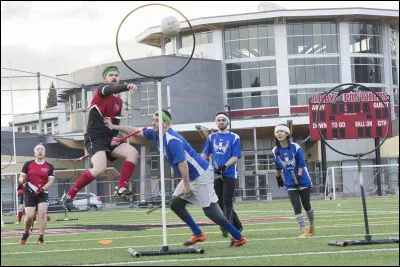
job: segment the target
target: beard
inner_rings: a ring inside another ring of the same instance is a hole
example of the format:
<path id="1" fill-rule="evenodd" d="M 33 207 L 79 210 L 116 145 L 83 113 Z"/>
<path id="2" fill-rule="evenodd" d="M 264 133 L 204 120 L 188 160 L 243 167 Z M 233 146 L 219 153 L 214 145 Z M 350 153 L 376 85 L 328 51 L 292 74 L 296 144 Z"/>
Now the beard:
<path id="1" fill-rule="evenodd" d="M 218 129 L 222 131 L 223 131 L 227 129 L 228 125 L 221 125 L 223 126 L 218 126 Z"/>

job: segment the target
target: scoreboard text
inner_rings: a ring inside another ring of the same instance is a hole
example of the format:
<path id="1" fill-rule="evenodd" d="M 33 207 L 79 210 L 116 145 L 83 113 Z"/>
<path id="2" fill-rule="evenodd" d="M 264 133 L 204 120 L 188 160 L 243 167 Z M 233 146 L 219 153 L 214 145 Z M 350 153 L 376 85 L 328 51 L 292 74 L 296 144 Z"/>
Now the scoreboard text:
<path id="1" fill-rule="evenodd" d="M 389 96 L 383 92 L 376 92 L 382 98 L 383 102 L 372 92 L 359 92 L 355 93 L 343 93 L 339 97 L 337 93 L 332 93 L 326 96 L 323 102 L 319 107 L 318 118 L 318 129 L 317 127 L 316 116 L 318 106 L 324 95 L 313 95 L 309 102 L 310 132 L 310 140 L 322 140 L 318 131 L 319 127 L 322 134 L 326 140 L 343 139 L 378 138 L 384 138 L 387 130 L 390 125 L 388 137 L 392 136 L 392 131 L 390 121 L 391 117 L 390 112 L 390 104 Z M 385 104 L 387 109 L 383 108 Z M 340 97 L 341 101 L 337 101 Z"/>

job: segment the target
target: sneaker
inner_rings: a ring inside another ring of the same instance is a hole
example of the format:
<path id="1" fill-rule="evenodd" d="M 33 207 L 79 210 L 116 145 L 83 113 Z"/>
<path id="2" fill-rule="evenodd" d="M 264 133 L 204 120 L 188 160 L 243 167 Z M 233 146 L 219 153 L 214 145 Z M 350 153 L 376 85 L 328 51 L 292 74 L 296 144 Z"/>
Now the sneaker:
<path id="1" fill-rule="evenodd" d="M 69 195 L 65 194 L 61 197 L 61 201 L 64 207 L 64 209 L 68 209 L 66 210 L 71 211 L 72 209 L 73 203 L 72 205 L 73 200 Z"/>
<path id="2" fill-rule="evenodd" d="M 20 242 L 19 243 L 23 245 L 25 244 L 29 236 L 29 233 L 24 233 L 20 239 Z"/>
<path id="3" fill-rule="evenodd" d="M 247 243 L 247 241 L 246 237 L 242 235 L 242 238 L 240 240 L 236 240 L 232 238 L 233 240 L 232 247 L 238 247 L 242 246 Z"/>
<path id="4" fill-rule="evenodd" d="M 315 226 L 309 226 L 308 232 L 312 235 L 313 235 L 315 230 Z"/>
<path id="5" fill-rule="evenodd" d="M 204 242 L 206 237 L 207 236 L 203 233 L 200 235 L 192 235 L 184 244 L 184 246 L 189 246 L 193 245 L 198 242 Z"/>
<path id="6" fill-rule="evenodd" d="M 124 197 L 133 195 L 133 192 L 129 191 L 127 188 L 123 187 L 122 187 L 119 189 L 117 190 L 117 188 L 118 187 L 114 188 L 118 191 L 115 191 L 114 194 L 118 197 Z"/>
<path id="7" fill-rule="evenodd" d="M 14 224 L 19 225 L 21 223 L 18 221 Z"/>
<path id="8" fill-rule="evenodd" d="M 303 231 L 299 237 L 300 238 L 304 238 L 311 237 L 313 234 L 308 231 L 304 231 L 304 233 Z"/>
<path id="9" fill-rule="evenodd" d="M 229 234 L 229 232 L 222 227 L 220 225 L 220 229 L 222 233 L 222 237 L 223 237 L 227 238 Z"/>
<path id="10" fill-rule="evenodd" d="M 45 244 L 45 242 L 43 238 L 43 237 L 39 238 L 38 239 L 38 244 L 40 245 Z"/>

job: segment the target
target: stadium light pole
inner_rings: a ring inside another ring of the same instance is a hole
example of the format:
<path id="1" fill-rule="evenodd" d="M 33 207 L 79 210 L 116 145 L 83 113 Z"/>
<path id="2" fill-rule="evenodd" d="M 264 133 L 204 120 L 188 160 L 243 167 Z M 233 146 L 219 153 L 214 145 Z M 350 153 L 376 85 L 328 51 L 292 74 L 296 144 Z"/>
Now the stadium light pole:
<path id="1" fill-rule="evenodd" d="M 224 106 L 228 108 L 229 122 L 229 129 L 231 129 L 231 107 L 228 103 L 227 105 Z"/>

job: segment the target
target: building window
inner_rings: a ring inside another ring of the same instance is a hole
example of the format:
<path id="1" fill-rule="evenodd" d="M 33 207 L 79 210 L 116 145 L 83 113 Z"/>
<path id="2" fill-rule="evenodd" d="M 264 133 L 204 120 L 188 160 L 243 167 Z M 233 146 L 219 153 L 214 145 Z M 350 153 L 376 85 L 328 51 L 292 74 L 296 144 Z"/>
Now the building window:
<path id="1" fill-rule="evenodd" d="M 302 88 L 300 89 L 296 88 L 294 89 L 290 89 L 290 105 L 293 106 L 300 106 L 309 105 L 309 100 L 312 96 L 313 95 L 320 93 L 326 92 L 330 90 L 330 88 Z"/>
<path id="2" fill-rule="evenodd" d="M 59 132 L 58 125 L 58 121 L 54 121 L 54 134 L 58 134 Z"/>
<path id="3" fill-rule="evenodd" d="M 47 125 L 46 126 L 47 134 L 52 134 L 53 132 L 52 128 L 52 124 L 53 123 L 49 122 L 45 124 Z"/>
<path id="4" fill-rule="evenodd" d="M 392 84 L 394 85 L 398 85 L 398 77 L 397 73 L 398 71 L 397 67 L 397 63 L 395 59 L 392 59 Z"/>
<path id="5" fill-rule="evenodd" d="M 157 152 L 151 152 L 150 155 L 151 159 L 150 164 L 151 170 L 158 170 L 159 168 L 159 153 Z"/>
<path id="6" fill-rule="evenodd" d="M 262 57 L 267 56 L 275 56 L 275 49 L 274 24 L 257 24 L 255 25 L 250 25 L 237 27 L 227 28 L 224 33 L 224 39 L 225 59 L 250 58 Z"/>
<path id="7" fill-rule="evenodd" d="M 398 87 L 394 87 L 393 90 L 394 104 L 398 106 L 399 104 L 399 89 Z"/>
<path id="8" fill-rule="evenodd" d="M 349 22 L 350 44 L 350 53 L 365 53 L 382 54 L 382 48 L 380 43 L 381 35 L 381 28 L 379 22 Z"/>
<path id="9" fill-rule="evenodd" d="M 32 125 L 32 129 L 31 133 L 37 133 L 37 124 L 34 124 Z"/>
<path id="10" fill-rule="evenodd" d="M 264 61 L 257 61 L 236 63 L 232 63 L 226 64 L 227 84 L 227 89 L 250 88 L 254 87 L 277 86 L 276 60 L 266 60 Z"/>
<path id="11" fill-rule="evenodd" d="M 272 153 L 265 153 L 265 152 L 262 154 L 258 154 L 257 157 L 257 164 L 255 161 L 255 156 L 253 155 L 245 155 L 244 158 L 245 167 L 245 171 L 254 171 L 256 170 L 255 166 L 258 165 L 258 170 L 274 170 L 275 168 L 275 161 L 274 157 Z"/>
<path id="12" fill-rule="evenodd" d="M 155 85 L 153 81 L 148 83 L 141 83 L 138 89 L 140 90 L 141 102 L 141 109 L 145 112 L 142 112 L 142 116 L 153 115 L 157 108 L 156 95 L 156 83 Z"/>
<path id="13" fill-rule="evenodd" d="M 383 61 L 381 58 L 363 57 L 352 57 L 351 60 L 352 82 L 359 83 L 382 83 L 383 77 Z"/>
<path id="14" fill-rule="evenodd" d="M 232 110 L 250 109 L 257 108 L 263 108 L 278 107 L 278 97 L 277 90 L 265 90 L 261 91 L 241 92 L 233 93 L 229 93 L 227 97 L 227 101 L 230 106 Z"/>
<path id="15" fill-rule="evenodd" d="M 23 128 L 21 127 L 16 128 L 18 129 L 18 132 L 23 132 Z"/>
<path id="16" fill-rule="evenodd" d="M 24 127 L 24 132 L 30 133 L 28 132 L 30 132 L 30 128 L 29 125 Z"/>
<path id="17" fill-rule="evenodd" d="M 72 106 L 67 104 L 65 105 L 66 109 L 66 121 L 70 121 L 70 114 L 71 108 L 70 110 L 71 107 Z"/>
<path id="18" fill-rule="evenodd" d="M 75 104 L 74 99 L 75 101 L 75 96 L 73 95 L 72 94 L 69 98 L 70 107 L 70 111 L 72 112 L 75 111 Z"/>
<path id="19" fill-rule="evenodd" d="M 311 84 L 334 83 L 339 83 L 339 57 L 325 57 L 323 58 L 303 58 L 289 59 L 289 85 L 306 84 Z"/>
<path id="20" fill-rule="evenodd" d="M 76 96 L 76 110 L 81 110 L 82 108 L 82 104 L 81 97 L 82 97 L 81 93 L 77 93 Z"/>
<path id="21" fill-rule="evenodd" d="M 308 22 L 304 21 L 296 22 L 290 22 L 290 21 L 286 24 L 287 36 L 287 50 L 289 55 L 298 54 L 311 54 L 334 53 L 338 53 L 338 35 L 337 24 L 335 21 L 317 22 Z"/>
<path id="22" fill-rule="evenodd" d="M 207 31 L 209 32 L 201 32 L 195 33 L 196 43 L 196 45 L 206 44 L 213 43 L 213 32 L 211 31 Z M 192 34 L 188 34 L 190 35 L 182 36 L 181 39 L 181 47 L 179 48 L 189 48 L 193 46 L 193 38 Z"/>

